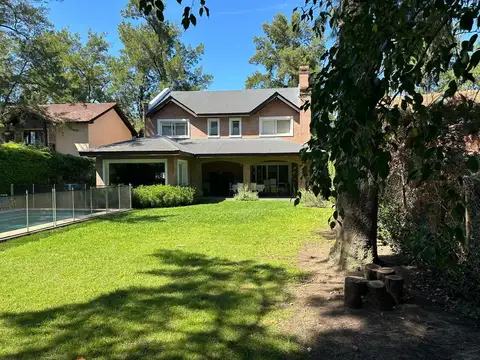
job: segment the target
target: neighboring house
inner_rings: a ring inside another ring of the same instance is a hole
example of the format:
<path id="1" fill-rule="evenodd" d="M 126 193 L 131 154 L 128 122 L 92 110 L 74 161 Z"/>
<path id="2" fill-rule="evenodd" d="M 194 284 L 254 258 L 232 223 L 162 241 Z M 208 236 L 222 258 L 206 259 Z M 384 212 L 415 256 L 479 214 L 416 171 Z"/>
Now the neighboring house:
<path id="1" fill-rule="evenodd" d="M 129 140 L 137 134 L 117 103 L 78 103 L 76 104 L 51 104 L 42 106 L 50 120 L 46 121 L 42 119 L 32 119 L 17 125 L 14 131 L 12 140 L 28 144 L 45 145 L 59 152 L 79 156 L 79 150 L 84 150 L 90 147 L 96 147 L 121 141 Z"/>
<path id="2" fill-rule="evenodd" d="M 205 195 L 224 196 L 232 193 L 236 186 L 245 184 L 266 194 L 290 196 L 302 183 L 300 167 L 301 163 L 299 153 L 304 143 L 310 139 L 310 110 L 302 111 L 301 106 L 308 99 L 308 68 L 303 66 L 300 70 L 300 86 L 296 88 L 258 89 L 231 91 L 171 91 L 166 89 L 150 102 L 145 122 L 146 137 L 104 146 L 94 147 L 80 151 L 81 155 L 97 157 L 97 185 L 130 183 L 134 185 L 158 183 L 195 186 Z"/>

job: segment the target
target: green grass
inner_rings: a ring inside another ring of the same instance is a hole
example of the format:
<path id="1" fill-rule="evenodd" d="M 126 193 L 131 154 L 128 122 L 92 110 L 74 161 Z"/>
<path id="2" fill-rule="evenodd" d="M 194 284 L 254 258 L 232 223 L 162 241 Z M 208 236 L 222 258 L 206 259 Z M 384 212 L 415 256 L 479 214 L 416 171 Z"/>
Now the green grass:
<path id="1" fill-rule="evenodd" d="M 294 338 L 279 332 L 276 326 L 279 318 L 288 316 L 288 284 L 298 280 L 301 274 L 295 266 L 295 256 L 303 243 L 321 239 L 311 231 L 325 226 L 331 209 L 294 208 L 289 202 L 276 201 L 242 202 L 227 202 L 178 208 L 143 210 L 96 220 L 10 241 L 0 245 L 0 359 L 72 359 L 81 354 L 88 359 L 278 359 L 298 352 L 298 344 Z"/>

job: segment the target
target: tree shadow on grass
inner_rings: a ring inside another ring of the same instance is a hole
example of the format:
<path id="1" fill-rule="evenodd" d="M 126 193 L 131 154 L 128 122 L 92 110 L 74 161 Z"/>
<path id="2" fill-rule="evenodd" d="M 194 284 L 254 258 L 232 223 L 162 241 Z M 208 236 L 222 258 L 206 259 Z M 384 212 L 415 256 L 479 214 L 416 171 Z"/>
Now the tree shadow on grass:
<path id="1" fill-rule="evenodd" d="M 170 359 L 278 359 L 297 356 L 296 339 L 273 332 L 264 323 L 271 320 L 267 315 L 282 305 L 288 295 L 283 290 L 292 277 L 284 268 L 250 261 L 234 261 L 175 250 L 163 250 L 154 255 L 160 262 L 159 267 L 142 274 L 147 277 L 155 277 L 155 286 L 122 289 L 96 298 L 86 303 L 66 305 L 37 312 L 11 313 L 0 314 L 0 320 L 9 335 L 3 351 L 3 359 L 73 358 L 81 354 L 86 358 L 133 359 L 153 358 Z"/>
<path id="2" fill-rule="evenodd" d="M 163 222 L 168 221 L 168 218 L 177 216 L 175 215 L 158 215 L 142 214 L 142 212 L 131 213 L 131 212 L 116 213 L 118 214 L 107 215 L 100 219 L 110 222 L 115 222 L 127 224 L 143 223 L 144 222 L 148 223 L 149 222 Z"/>

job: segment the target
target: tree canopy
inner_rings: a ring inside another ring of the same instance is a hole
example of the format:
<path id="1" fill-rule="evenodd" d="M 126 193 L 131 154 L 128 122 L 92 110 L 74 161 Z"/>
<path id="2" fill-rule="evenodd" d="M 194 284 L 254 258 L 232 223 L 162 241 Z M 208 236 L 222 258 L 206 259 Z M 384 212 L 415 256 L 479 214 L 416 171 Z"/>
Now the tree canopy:
<path id="1" fill-rule="evenodd" d="M 279 13 L 274 16 L 272 23 L 263 23 L 262 28 L 265 36 L 261 37 L 254 37 L 254 41 L 256 49 L 256 54 L 249 60 L 250 64 L 264 66 L 265 72 L 256 71 L 246 79 L 246 88 L 260 88 L 293 87 L 298 86 L 298 70 L 301 65 L 308 65 L 311 71 L 318 71 L 319 60 L 324 50 L 324 43 L 321 37 L 318 37 L 309 25 L 304 22 L 300 22 L 300 15 L 297 13 L 293 13 L 290 22 L 284 14 Z"/>

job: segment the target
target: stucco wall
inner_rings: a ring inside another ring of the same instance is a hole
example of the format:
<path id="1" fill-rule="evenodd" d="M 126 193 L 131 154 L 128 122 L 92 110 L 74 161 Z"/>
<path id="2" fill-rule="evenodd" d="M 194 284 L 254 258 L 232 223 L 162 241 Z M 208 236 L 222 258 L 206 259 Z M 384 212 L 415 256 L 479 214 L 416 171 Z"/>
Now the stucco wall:
<path id="1" fill-rule="evenodd" d="M 88 131 L 89 147 L 94 147 L 128 140 L 132 138 L 131 132 L 114 109 L 112 109 L 97 119 L 92 123 L 88 125 Z"/>
<path id="2" fill-rule="evenodd" d="M 259 138 L 259 118 L 267 116 L 292 116 L 294 121 L 294 127 L 293 136 L 282 136 L 283 139 L 302 144 L 308 140 L 310 136 L 309 128 L 310 120 L 310 111 L 304 112 L 305 111 L 298 112 L 279 100 L 275 100 L 264 107 L 251 116 L 241 117 L 242 121 L 242 138 Z M 175 104 L 170 103 L 146 119 L 146 136 L 152 136 L 157 134 L 157 120 L 162 119 L 184 119 L 186 118 L 190 120 L 190 138 L 208 138 L 208 129 L 207 131 L 208 118 L 204 117 L 196 117 Z M 218 117 L 220 120 L 220 138 L 229 138 L 229 120 L 230 116 Z M 239 118 L 236 115 L 231 117 Z"/>
<path id="3" fill-rule="evenodd" d="M 88 144 L 89 140 L 88 123 L 67 123 L 67 124 L 56 126 L 55 136 L 56 142 L 55 146 L 57 151 L 62 153 L 74 155 L 79 156 L 78 150 L 75 144 Z"/>

